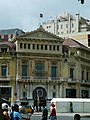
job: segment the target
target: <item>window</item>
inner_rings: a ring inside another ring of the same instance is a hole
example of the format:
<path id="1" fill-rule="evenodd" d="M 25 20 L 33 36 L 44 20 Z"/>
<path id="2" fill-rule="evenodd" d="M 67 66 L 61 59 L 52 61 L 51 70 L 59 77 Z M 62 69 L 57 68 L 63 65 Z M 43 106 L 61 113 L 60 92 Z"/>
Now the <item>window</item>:
<path id="1" fill-rule="evenodd" d="M 76 98 L 76 89 L 66 89 L 66 98 Z"/>
<path id="2" fill-rule="evenodd" d="M 82 90 L 81 92 L 82 98 L 89 98 L 89 91 L 87 90 Z"/>
<path id="3" fill-rule="evenodd" d="M 56 72 L 57 68 L 54 64 L 51 69 L 51 75 L 52 79 L 56 79 Z"/>
<path id="4" fill-rule="evenodd" d="M 45 45 L 45 50 L 47 50 L 47 45 Z"/>
<path id="5" fill-rule="evenodd" d="M 43 50 L 43 45 L 41 45 L 41 50 Z"/>
<path id="6" fill-rule="evenodd" d="M 57 51 L 59 51 L 59 44 L 57 47 Z"/>
<path id="7" fill-rule="evenodd" d="M 61 25 L 61 29 L 63 29 L 63 25 Z"/>
<path id="8" fill-rule="evenodd" d="M 72 23 L 72 29 L 74 27 L 74 23 Z"/>
<path id="9" fill-rule="evenodd" d="M 22 48 L 22 43 L 20 43 L 20 48 Z"/>
<path id="10" fill-rule="evenodd" d="M 42 65 L 43 64 L 40 63 L 36 64 L 36 75 L 37 79 L 41 79 L 42 77 Z"/>
<path id="11" fill-rule="evenodd" d="M 74 69 L 70 68 L 70 78 L 73 78 L 74 76 Z"/>
<path id="12" fill-rule="evenodd" d="M 35 49 L 35 44 L 33 44 L 33 49 Z"/>
<path id="13" fill-rule="evenodd" d="M 66 28 L 68 28 L 68 24 L 66 24 Z"/>
<path id="14" fill-rule="evenodd" d="M 39 49 L 39 45 L 37 43 L 37 49 Z"/>
<path id="15" fill-rule="evenodd" d="M 6 77 L 7 67 L 8 66 L 1 66 L 1 76 Z"/>
<path id="16" fill-rule="evenodd" d="M 8 41 L 8 35 L 4 35 L 4 40 L 7 41 Z"/>
<path id="17" fill-rule="evenodd" d="M 57 97 L 56 96 L 55 92 L 53 92 L 53 98 Z"/>
<path id="18" fill-rule="evenodd" d="M 53 50 L 55 50 L 55 45 L 53 45 Z"/>
<path id="19" fill-rule="evenodd" d="M 82 71 L 82 80 L 84 80 L 84 71 Z"/>
<path id="20" fill-rule="evenodd" d="M 28 44 L 28 49 L 30 49 L 30 44 Z"/>
<path id="21" fill-rule="evenodd" d="M 27 65 L 22 65 L 22 79 L 26 79 L 27 77 Z"/>
<path id="22" fill-rule="evenodd" d="M 24 49 L 26 49 L 26 44 L 24 42 Z"/>

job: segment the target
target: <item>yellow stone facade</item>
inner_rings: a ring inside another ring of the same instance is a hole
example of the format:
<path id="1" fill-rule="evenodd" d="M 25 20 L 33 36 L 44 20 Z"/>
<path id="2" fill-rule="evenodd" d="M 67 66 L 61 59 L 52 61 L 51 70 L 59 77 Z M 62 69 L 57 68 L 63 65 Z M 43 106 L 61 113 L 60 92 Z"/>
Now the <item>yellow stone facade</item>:
<path id="1" fill-rule="evenodd" d="M 8 87 L 10 86 L 11 88 L 11 100 L 12 104 L 16 100 L 19 104 L 23 103 L 33 105 L 35 106 L 40 105 L 40 107 L 44 104 L 48 104 L 53 97 L 57 97 L 62 98 L 66 97 L 81 98 L 89 98 L 90 96 L 90 79 L 89 81 L 90 75 L 90 53 L 89 48 L 88 48 L 77 42 L 71 39 L 66 41 L 70 41 L 70 44 L 66 44 L 65 42 L 66 40 L 56 36 L 46 31 L 40 26 L 41 27 L 36 30 L 31 32 L 27 32 L 21 35 L 15 37 L 12 42 L 16 45 L 15 47 L 15 51 L 11 53 L 9 53 L 9 57 L 5 56 L 1 53 L 0 60 L 0 66 L 2 66 L 2 64 L 7 64 L 7 75 L 10 76 L 10 80 L 8 82 L 4 81 L 6 82 Z M 5 87 L 4 83 L 0 82 L 0 86 L 1 86 Z M 1 72 L 0 70 L 0 74 L 1 76 Z"/>

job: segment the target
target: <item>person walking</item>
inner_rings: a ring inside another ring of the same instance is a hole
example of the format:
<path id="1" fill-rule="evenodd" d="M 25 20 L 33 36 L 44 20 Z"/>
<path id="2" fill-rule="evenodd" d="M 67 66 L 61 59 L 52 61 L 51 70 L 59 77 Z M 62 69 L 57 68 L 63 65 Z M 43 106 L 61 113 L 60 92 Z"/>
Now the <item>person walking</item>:
<path id="1" fill-rule="evenodd" d="M 42 119 L 40 120 L 47 120 L 48 116 L 48 111 L 45 105 L 43 105 L 42 115 Z"/>
<path id="2" fill-rule="evenodd" d="M 56 120 L 57 119 L 55 106 L 54 104 L 51 104 L 50 117 L 49 115 L 50 120 Z"/>
<path id="3" fill-rule="evenodd" d="M 20 113 L 19 112 L 19 106 L 16 104 L 15 103 L 12 107 L 12 112 L 10 114 L 11 120 L 22 120 L 22 117 Z"/>
<path id="4" fill-rule="evenodd" d="M 11 120 L 9 115 L 8 112 L 8 104 L 4 103 L 2 105 L 2 114 L 3 120 Z"/>

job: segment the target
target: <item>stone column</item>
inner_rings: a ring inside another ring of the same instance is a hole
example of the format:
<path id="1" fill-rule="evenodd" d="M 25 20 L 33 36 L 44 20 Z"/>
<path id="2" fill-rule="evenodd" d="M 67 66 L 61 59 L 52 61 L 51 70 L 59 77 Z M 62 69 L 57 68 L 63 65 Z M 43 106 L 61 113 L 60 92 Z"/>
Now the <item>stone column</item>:
<path id="1" fill-rule="evenodd" d="M 32 97 L 33 91 L 33 87 L 31 82 L 30 84 L 30 88 L 29 91 L 30 89 L 29 94 L 30 98 L 33 99 L 33 95 Z"/>
<path id="2" fill-rule="evenodd" d="M 30 97 L 30 86 L 31 85 L 27 84 L 27 89 L 26 87 L 27 91 L 27 99 L 31 98 Z"/>
<path id="3" fill-rule="evenodd" d="M 59 94 L 58 90 L 59 92 L 58 87 L 58 83 L 56 86 L 56 96 L 58 99 L 59 95 L 58 92 Z"/>
<path id="4" fill-rule="evenodd" d="M 16 84 L 16 90 L 17 96 L 17 100 L 19 100 L 19 97 L 20 93 L 18 92 L 20 92 L 19 88 L 19 84 Z"/>

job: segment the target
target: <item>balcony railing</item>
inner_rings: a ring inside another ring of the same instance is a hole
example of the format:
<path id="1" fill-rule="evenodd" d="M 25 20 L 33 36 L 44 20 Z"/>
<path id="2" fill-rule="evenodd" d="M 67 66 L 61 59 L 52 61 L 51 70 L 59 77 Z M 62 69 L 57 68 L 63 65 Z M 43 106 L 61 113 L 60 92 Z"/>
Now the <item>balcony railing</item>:
<path id="1" fill-rule="evenodd" d="M 32 80 L 37 81 L 62 81 L 64 80 L 60 78 L 62 77 L 55 77 L 43 76 L 45 77 L 41 76 L 17 76 L 17 81 L 34 81 Z"/>
<path id="2" fill-rule="evenodd" d="M 36 82 L 41 81 L 41 82 L 48 81 L 55 81 L 64 82 L 64 81 L 68 83 L 75 83 L 86 84 L 90 84 L 90 80 L 86 81 L 85 80 L 81 81 L 83 80 L 78 80 L 73 78 L 69 78 L 67 79 L 60 77 L 55 77 L 43 76 L 45 77 L 41 76 L 22 76 L 18 75 L 17 77 L 17 81 L 21 81 L 22 82 L 29 81 L 27 82 L 32 81 L 38 81 Z"/>
<path id="3" fill-rule="evenodd" d="M 11 77 L 9 76 L 0 76 L 0 81 L 10 81 L 11 79 Z"/>

